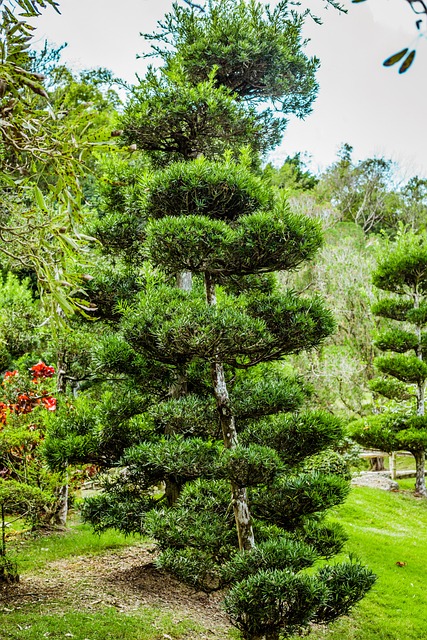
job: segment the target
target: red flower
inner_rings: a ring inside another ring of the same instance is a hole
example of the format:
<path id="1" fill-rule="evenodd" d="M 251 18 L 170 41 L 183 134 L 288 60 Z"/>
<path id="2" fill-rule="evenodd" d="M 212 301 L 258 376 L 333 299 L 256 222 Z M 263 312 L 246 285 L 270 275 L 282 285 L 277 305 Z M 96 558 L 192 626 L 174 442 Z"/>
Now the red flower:
<path id="1" fill-rule="evenodd" d="M 45 408 L 50 411 L 55 411 L 56 409 L 56 398 L 52 397 L 44 397 L 43 399 L 42 397 L 42 402 Z"/>
<path id="2" fill-rule="evenodd" d="M 33 377 L 32 381 L 36 383 L 39 378 L 52 378 L 55 373 L 54 367 L 46 365 L 44 362 L 41 361 L 37 364 L 32 366 L 29 370 L 33 372 Z"/>
<path id="3" fill-rule="evenodd" d="M 17 375 L 18 375 L 18 370 L 13 370 L 15 371 L 6 371 L 4 375 L 4 381 L 5 381 Z"/>
<path id="4" fill-rule="evenodd" d="M 0 424 L 1 424 L 5 425 L 7 420 L 8 406 L 8 405 L 2 402 L 0 402 Z"/>

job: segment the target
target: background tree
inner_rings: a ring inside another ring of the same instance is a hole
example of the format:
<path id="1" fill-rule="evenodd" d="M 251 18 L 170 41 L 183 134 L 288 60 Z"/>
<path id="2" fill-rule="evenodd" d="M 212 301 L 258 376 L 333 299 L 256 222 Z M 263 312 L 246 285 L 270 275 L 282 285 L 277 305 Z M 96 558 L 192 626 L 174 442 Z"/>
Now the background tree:
<path id="1" fill-rule="evenodd" d="M 415 490 L 418 495 L 426 496 L 425 475 L 425 453 L 427 441 L 427 425 L 425 415 L 425 390 L 427 378 L 427 369 L 424 359 L 425 343 L 427 275 L 427 248 L 425 235 L 401 232 L 394 244 L 388 244 L 378 260 L 378 264 L 373 276 L 375 286 L 389 294 L 374 305 L 373 310 L 376 315 L 393 321 L 393 326 L 380 333 L 375 341 L 378 348 L 388 354 L 375 358 L 375 364 L 383 377 L 372 381 L 373 390 L 400 403 L 382 414 L 370 417 L 361 422 L 355 423 L 353 430 L 354 436 L 361 444 L 376 447 L 388 451 L 403 449 L 412 452 L 416 463 L 416 475 Z"/>
<path id="2" fill-rule="evenodd" d="M 377 232 L 383 229 L 388 230 L 396 225 L 396 209 L 397 197 L 393 188 L 394 166 L 393 161 L 382 158 L 369 158 L 355 163 L 351 158 L 352 148 L 349 144 L 344 144 L 340 151 L 338 160 L 327 169 L 319 182 L 317 190 L 319 197 L 330 201 L 339 212 L 343 221 L 350 221 L 360 225 L 365 233 Z"/>
<path id="3" fill-rule="evenodd" d="M 372 335 L 377 323 L 370 309 L 376 298 L 371 280 L 372 271 L 375 265 L 375 253 L 380 241 L 367 239 L 360 227 L 354 224 L 337 222 L 324 233 L 326 241 L 316 261 L 302 269 L 300 273 L 290 275 L 285 281 L 287 285 L 319 292 L 333 310 L 337 328 L 320 349 L 310 353 L 304 353 L 292 359 L 297 372 L 304 372 L 313 387 L 314 392 L 313 399 L 320 408 L 330 411 L 347 421 L 372 412 L 373 400 L 368 384 L 374 373 L 374 359 L 378 352 L 372 343 Z"/>
<path id="4" fill-rule="evenodd" d="M 57 8 L 57 4 L 51 0 L 44 2 L 18 0 L 14 2 L 2 2 L 0 22 L 1 37 L 0 94 L 0 152 L 1 156 L 0 185 L 2 200 L 0 211 L 0 252 L 3 257 L 3 264 L 36 273 L 39 292 L 54 317 L 60 308 L 62 313 L 71 314 L 79 304 L 80 274 L 71 265 L 70 256 L 74 257 L 86 241 L 79 233 L 77 225 L 81 222 L 81 194 L 80 177 L 84 172 L 84 158 L 93 146 L 86 133 L 90 127 L 90 115 L 87 110 L 75 111 L 73 116 L 64 117 L 64 112 L 56 112 L 43 83 L 43 75 L 34 68 L 29 46 L 33 29 L 28 22 L 29 18 L 37 16 L 41 7 L 49 6 Z"/>

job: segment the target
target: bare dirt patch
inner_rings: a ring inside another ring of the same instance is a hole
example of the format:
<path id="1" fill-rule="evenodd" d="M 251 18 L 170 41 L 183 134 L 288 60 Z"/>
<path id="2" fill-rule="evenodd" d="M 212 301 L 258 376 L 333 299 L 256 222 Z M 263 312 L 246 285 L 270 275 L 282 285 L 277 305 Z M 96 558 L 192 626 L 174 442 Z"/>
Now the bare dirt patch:
<path id="1" fill-rule="evenodd" d="M 77 556 L 48 563 L 44 568 L 36 573 L 23 575 L 19 584 L 6 587 L 0 589 L 0 604 L 6 607 L 37 605 L 41 614 L 58 613 L 71 608 L 83 611 L 98 611 L 107 606 L 112 606 L 124 613 L 136 613 L 145 607 L 152 607 L 171 612 L 177 622 L 184 619 L 189 619 L 204 627 L 204 631 L 193 638 L 210 638 L 214 640 L 222 640 L 228 637 L 227 632 L 230 626 L 225 615 L 221 609 L 221 594 L 206 595 L 183 585 L 163 571 L 155 568 L 153 548 L 145 544 L 138 544 L 94 556 Z"/>

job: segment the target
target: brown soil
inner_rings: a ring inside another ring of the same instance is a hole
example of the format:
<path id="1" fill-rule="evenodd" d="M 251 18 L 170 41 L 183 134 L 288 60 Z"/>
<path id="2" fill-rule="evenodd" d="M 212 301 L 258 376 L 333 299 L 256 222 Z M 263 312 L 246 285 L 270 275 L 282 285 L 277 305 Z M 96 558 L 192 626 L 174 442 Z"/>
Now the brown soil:
<path id="1" fill-rule="evenodd" d="M 49 563 L 41 570 L 36 573 L 22 576 L 19 584 L 0 588 L 0 604 L 7 608 L 27 604 L 39 605 L 41 614 L 64 612 L 64 609 L 77 608 L 83 611 L 95 611 L 107 606 L 113 606 L 122 612 L 134 613 L 145 607 L 155 607 L 172 613 L 175 621 L 189 619 L 204 627 L 204 631 L 193 635 L 194 639 L 226 640 L 229 626 L 225 615 L 221 609 L 221 597 L 218 593 L 208 596 L 183 585 L 164 572 L 156 568 L 153 562 L 153 549 L 145 544 L 139 544 L 93 556 L 78 556 Z"/>

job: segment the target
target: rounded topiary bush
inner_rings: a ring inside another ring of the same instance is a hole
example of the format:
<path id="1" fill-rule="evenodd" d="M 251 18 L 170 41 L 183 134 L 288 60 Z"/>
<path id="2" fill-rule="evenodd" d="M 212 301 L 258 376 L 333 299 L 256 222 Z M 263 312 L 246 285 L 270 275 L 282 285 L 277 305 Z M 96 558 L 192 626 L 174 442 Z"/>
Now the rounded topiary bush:
<path id="1" fill-rule="evenodd" d="M 147 185 L 147 194 L 144 205 L 148 217 L 159 218 L 174 216 L 202 215 L 212 218 L 232 221 L 242 215 L 252 213 L 261 208 L 269 208 L 271 204 L 272 192 L 260 179 L 252 174 L 246 167 L 228 161 L 221 163 L 209 161 L 202 157 L 193 161 L 174 163 L 164 170 L 154 174 Z"/>

